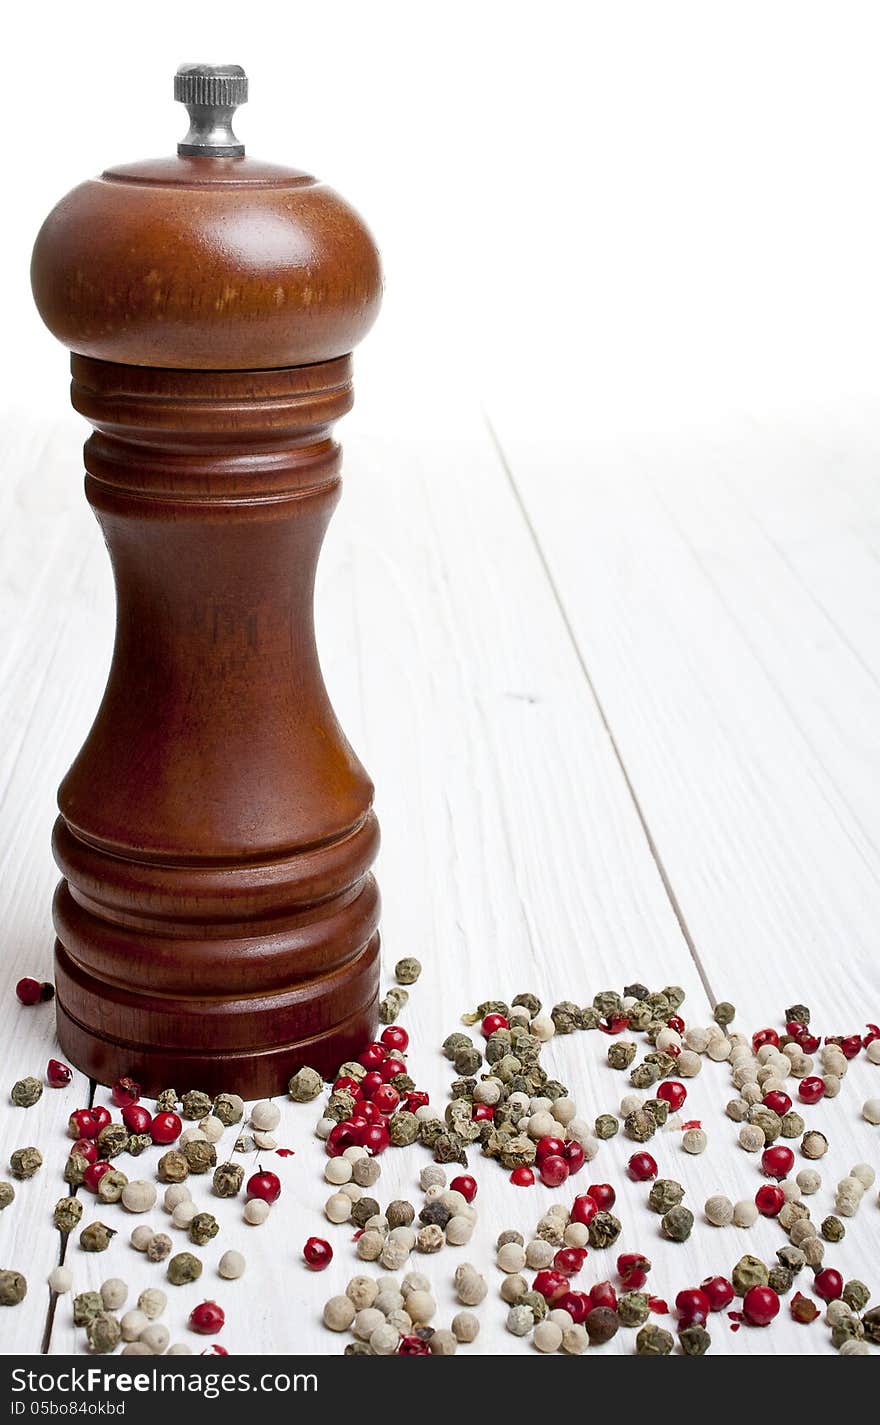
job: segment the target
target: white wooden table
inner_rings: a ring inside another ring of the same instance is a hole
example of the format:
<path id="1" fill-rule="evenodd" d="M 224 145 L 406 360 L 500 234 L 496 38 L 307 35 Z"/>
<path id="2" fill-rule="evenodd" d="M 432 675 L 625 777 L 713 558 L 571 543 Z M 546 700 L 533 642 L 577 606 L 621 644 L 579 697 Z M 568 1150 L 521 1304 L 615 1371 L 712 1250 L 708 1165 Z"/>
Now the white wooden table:
<path id="1" fill-rule="evenodd" d="M 400 425 L 402 362 L 388 381 L 376 379 L 345 426 L 346 492 L 325 547 L 317 604 L 326 678 L 342 722 L 378 786 L 386 977 L 401 954 L 416 954 L 426 967 L 401 1021 L 410 1030 L 415 1076 L 442 1104 L 450 1078 L 438 1045 L 477 1000 L 534 989 L 550 1004 L 635 980 L 686 987 L 685 1018 L 706 1024 L 716 997 L 734 1000 L 743 1031 L 776 1023 L 792 999 L 810 1003 L 820 1032 L 850 1032 L 880 1017 L 880 484 L 880 422 L 865 410 L 836 410 L 814 425 L 722 420 L 697 433 L 618 438 L 596 434 L 585 408 L 567 435 L 550 403 L 510 396 L 486 404 L 426 382 Z M 77 449 L 85 433 L 73 415 L 52 427 L 19 410 L 3 424 L 0 722 L 3 1094 L 19 1076 L 43 1073 L 54 1046 L 51 1008 L 21 1009 L 11 990 L 19 975 L 51 976 L 50 900 L 56 876 L 48 850 L 56 786 L 84 736 L 100 695 L 112 638 L 112 588 L 105 551 L 81 492 Z M 297 1156 L 273 1161 L 285 1188 L 268 1227 L 245 1227 L 240 1207 L 193 1190 L 222 1220 L 199 1284 L 169 1291 L 172 1339 L 189 1339 L 185 1319 L 194 1302 L 214 1295 L 228 1311 L 223 1340 L 231 1352 L 340 1351 L 344 1342 L 320 1327 L 322 1302 L 359 1269 L 349 1229 L 327 1225 L 315 1107 L 285 1104 L 278 1140 Z M 731 1093 L 728 1069 L 708 1063 L 691 1085 L 685 1116 L 702 1119 L 711 1140 L 703 1158 L 687 1158 L 674 1132 L 652 1140 L 663 1174 L 682 1178 L 698 1223 L 687 1245 L 668 1244 L 622 1166 L 633 1146 L 619 1135 L 575 1182 L 614 1181 L 625 1230 L 614 1252 L 592 1254 L 578 1285 L 613 1275 L 617 1250 L 643 1250 L 654 1260 L 650 1289 L 667 1297 L 751 1251 L 769 1258 L 785 1238 L 765 1219 L 749 1232 L 708 1227 L 700 1209 L 711 1192 L 750 1197 L 762 1179 L 722 1110 Z M 33 1110 L 0 1109 L 0 1177 L 14 1148 L 37 1143 L 47 1164 L 0 1217 L 0 1265 L 21 1267 L 31 1283 L 26 1303 L 3 1313 L 3 1352 L 83 1350 L 67 1296 L 52 1310 L 45 1278 L 59 1257 L 50 1209 L 61 1194 L 67 1113 L 90 1097 L 79 1075 L 69 1091 L 47 1091 Z M 453 1268 L 467 1257 L 491 1282 L 474 1351 L 529 1350 L 506 1333 L 491 1244 L 504 1226 L 529 1230 L 556 1193 L 512 1189 L 503 1170 L 474 1154 L 480 1221 L 471 1247 L 424 1259 L 448 1325 Z M 853 1063 L 839 1098 L 805 1113 L 832 1141 L 813 1215 L 831 1212 L 835 1181 L 859 1160 L 880 1168 L 880 1131 L 860 1121 L 862 1099 L 880 1093 L 880 1067 Z M 627 1080 L 605 1066 L 606 1037 L 581 1034 L 555 1041 L 545 1056 L 589 1117 L 616 1106 Z M 103 1256 L 67 1249 L 78 1291 L 118 1274 L 137 1292 L 164 1276 L 127 1245 L 134 1219 L 111 1207 L 100 1214 L 121 1232 Z M 786 1309 L 771 1330 L 731 1330 L 726 1316 L 712 1320 L 712 1354 L 831 1351 L 827 1325 L 794 1326 Z M 828 1259 L 880 1291 L 880 1213 L 875 1186 Z M 418 1199 L 417 1173 L 429 1156 L 419 1147 L 386 1153 L 376 1196 Z M 310 1233 L 329 1236 L 337 1256 L 323 1276 L 307 1273 L 298 1253 Z M 241 1282 L 220 1282 L 215 1261 L 233 1244 L 249 1259 Z M 623 1330 L 605 1352 L 632 1352 L 635 1333 Z M 152 1152 L 131 1175 L 149 1175 Z"/>

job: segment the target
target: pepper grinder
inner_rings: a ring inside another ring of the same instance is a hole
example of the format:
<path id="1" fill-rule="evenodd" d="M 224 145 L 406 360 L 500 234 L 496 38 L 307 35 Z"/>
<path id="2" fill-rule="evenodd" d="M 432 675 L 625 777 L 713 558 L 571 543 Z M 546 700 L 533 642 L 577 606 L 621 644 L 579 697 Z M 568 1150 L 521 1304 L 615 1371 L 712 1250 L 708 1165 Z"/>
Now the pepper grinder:
<path id="1" fill-rule="evenodd" d="M 320 672 L 313 621 L 314 577 L 322 539 L 340 492 L 340 453 L 332 427 L 352 404 L 351 352 L 376 319 L 382 284 L 378 253 L 367 227 L 341 196 L 303 171 L 247 158 L 232 128 L 235 109 L 247 100 L 247 77 L 239 66 L 187 65 L 175 76 L 174 91 L 192 120 L 176 156 L 115 167 L 73 189 L 51 212 L 35 240 L 31 282 L 40 317 L 71 353 L 72 404 L 94 428 L 85 446 L 85 490 L 109 548 L 118 599 L 115 644 L 106 690 L 88 737 L 61 786 L 52 848 L 63 877 L 54 900 L 58 1033 L 63 1050 L 79 1069 L 104 1084 L 129 1073 L 151 1094 L 169 1085 L 257 1097 L 281 1091 L 293 1071 L 308 1063 L 328 1076 L 376 1034 L 379 894 L 370 869 L 379 844 L 372 785 L 337 723 Z"/>

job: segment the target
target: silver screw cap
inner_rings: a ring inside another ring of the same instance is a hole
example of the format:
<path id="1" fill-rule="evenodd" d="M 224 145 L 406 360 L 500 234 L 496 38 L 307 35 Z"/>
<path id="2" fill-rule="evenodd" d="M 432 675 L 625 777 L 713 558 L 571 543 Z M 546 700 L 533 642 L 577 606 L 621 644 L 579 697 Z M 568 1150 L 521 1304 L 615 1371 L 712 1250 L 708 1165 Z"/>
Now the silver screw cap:
<path id="1" fill-rule="evenodd" d="M 185 105 L 190 117 L 190 128 L 184 139 L 178 144 L 178 154 L 184 156 L 238 157 L 244 155 L 244 146 L 237 138 L 232 127 L 232 118 L 237 107 L 248 101 L 248 79 L 243 69 L 236 65 L 185 64 L 180 66 L 174 78 L 174 98 Z"/>

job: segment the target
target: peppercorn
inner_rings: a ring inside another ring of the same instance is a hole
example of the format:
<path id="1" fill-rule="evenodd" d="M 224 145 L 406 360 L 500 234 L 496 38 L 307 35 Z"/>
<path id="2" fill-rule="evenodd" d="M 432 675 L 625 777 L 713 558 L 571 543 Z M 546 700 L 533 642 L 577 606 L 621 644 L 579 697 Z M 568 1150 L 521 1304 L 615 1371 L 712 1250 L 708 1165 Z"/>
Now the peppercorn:
<path id="1" fill-rule="evenodd" d="M 865 1333 L 865 1339 L 873 1343 L 880 1345 L 880 1306 L 869 1309 L 862 1317 L 862 1323 Z"/>
<path id="2" fill-rule="evenodd" d="M 151 1210 L 155 1205 L 157 1198 L 157 1190 L 153 1184 L 144 1180 L 135 1180 L 123 1186 L 121 1196 L 122 1206 L 128 1211 L 134 1213 L 142 1213 Z"/>
<path id="3" fill-rule="evenodd" d="M 367 1222 L 373 1217 L 378 1215 L 380 1210 L 378 1202 L 370 1197 L 364 1196 L 352 1206 L 351 1221 L 359 1228 L 364 1228 Z"/>
<path id="4" fill-rule="evenodd" d="M 665 1125 L 668 1119 L 670 1110 L 670 1105 L 668 1101 L 661 1097 L 646 1100 L 643 1106 L 645 1111 L 651 1116 L 654 1121 L 656 1127 L 661 1127 Z"/>
<path id="5" fill-rule="evenodd" d="M 607 1060 L 610 1067 L 617 1070 L 624 1070 L 631 1065 L 638 1049 L 633 1041 L 617 1040 L 610 1045 L 607 1052 Z"/>
<path id="6" fill-rule="evenodd" d="M 769 1272 L 764 1262 L 752 1255 L 746 1254 L 735 1265 L 731 1274 L 731 1280 L 737 1296 L 744 1296 L 753 1286 L 767 1286 L 769 1279 Z"/>
<path id="7" fill-rule="evenodd" d="M 418 1231 L 416 1238 L 416 1248 L 419 1252 L 431 1254 L 439 1250 L 443 1246 L 445 1239 L 443 1231 L 440 1227 L 434 1224 L 427 1224 Z"/>
<path id="8" fill-rule="evenodd" d="M 14 1201 L 15 1195 L 15 1190 L 11 1183 L 0 1180 L 0 1211 L 6 1208 Z"/>
<path id="9" fill-rule="evenodd" d="M 779 1295 L 786 1295 L 793 1285 L 794 1275 L 787 1267 L 780 1264 L 770 1268 L 768 1276 L 768 1285 Z"/>
<path id="10" fill-rule="evenodd" d="M 735 1008 L 731 1003 L 722 1001 L 717 1004 L 713 1012 L 713 1016 L 715 1023 L 719 1025 L 722 1029 L 726 1029 L 735 1018 L 736 1014 Z"/>
<path id="11" fill-rule="evenodd" d="M 620 1221 L 612 1214 L 606 1211 L 599 1211 L 592 1219 L 588 1225 L 589 1241 L 591 1246 L 595 1249 L 607 1248 L 616 1242 L 622 1229 Z"/>
<path id="12" fill-rule="evenodd" d="M 631 1070 L 630 1075 L 630 1083 L 636 1088 L 650 1088 L 662 1077 L 660 1071 L 656 1064 L 646 1061 Z"/>
<path id="13" fill-rule="evenodd" d="M 664 1235 L 669 1239 L 676 1242 L 682 1242 L 688 1239 L 692 1231 L 694 1220 L 693 1212 L 682 1206 L 677 1206 L 672 1208 L 664 1214 L 661 1220 L 661 1229 Z"/>
<path id="14" fill-rule="evenodd" d="M 464 1306 L 476 1306 L 485 1298 L 488 1288 L 484 1277 L 469 1263 L 465 1263 L 456 1268 L 453 1281 L 457 1298 Z"/>
<path id="15" fill-rule="evenodd" d="M 237 1196 L 241 1188 L 244 1178 L 244 1170 L 241 1165 L 229 1162 L 220 1164 L 215 1170 L 212 1181 L 214 1194 L 222 1198 L 229 1198 Z"/>
<path id="16" fill-rule="evenodd" d="M 73 1186 L 79 1186 L 83 1184 L 85 1170 L 89 1165 L 88 1159 L 79 1153 L 73 1152 L 67 1158 L 63 1172 L 64 1181 Z"/>
<path id="17" fill-rule="evenodd" d="M 213 1110 L 213 1099 L 204 1092 L 197 1090 L 191 1090 L 184 1094 L 181 1100 L 181 1115 L 189 1120 L 195 1120 L 203 1118 Z"/>
<path id="18" fill-rule="evenodd" d="M 160 1156 L 157 1166 L 157 1176 L 161 1182 L 171 1184 L 180 1184 L 189 1176 L 190 1168 L 184 1152 L 173 1149 Z"/>
<path id="19" fill-rule="evenodd" d="M 219 1233 L 219 1225 L 214 1216 L 208 1212 L 200 1212 L 193 1217 L 189 1225 L 188 1234 L 191 1241 L 196 1245 L 204 1246 Z"/>
<path id="20" fill-rule="evenodd" d="M 828 1141 L 825 1135 L 815 1129 L 804 1134 L 801 1145 L 801 1150 L 804 1156 L 813 1160 L 822 1158 L 828 1150 Z"/>
<path id="21" fill-rule="evenodd" d="M 202 1275 L 203 1265 L 199 1258 L 188 1252 L 184 1251 L 173 1256 L 168 1263 L 166 1274 L 169 1281 L 175 1285 L 182 1285 L 196 1280 Z"/>
<path id="22" fill-rule="evenodd" d="M 35 1175 L 42 1165 L 43 1159 L 41 1152 L 35 1147 L 27 1147 L 13 1152 L 10 1157 L 10 1167 L 13 1175 L 16 1179 L 23 1180 L 29 1179 Z"/>
<path id="23" fill-rule="evenodd" d="M 161 1091 L 157 1097 L 156 1104 L 156 1113 L 175 1112 L 178 1101 L 176 1090 L 172 1088 L 169 1088 Z"/>
<path id="24" fill-rule="evenodd" d="M 205 1173 L 216 1166 L 217 1159 L 216 1150 L 214 1145 L 202 1139 L 188 1141 L 182 1149 L 191 1173 Z"/>
<path id="25" fill-rule="evenodd" d="M 148 1133 L 141 1133 L 139 1134 L 131 1134 L 128 1139 L 127 1152 L 133 1156 L 138 1156 L 152 1146 L 152 1139 Z"/>
<path id="26" fill-rule="evenodd" d="M 374 1185 L 381 1175 L 381 1165 L 377 1159 L 368 1156 L 355 1161 L 353 1165 L 353 1180 L 356 1185 L 365 1188 Z"/>
<path id="27" fill-rule="evenodd" d="M 681 1203 L 685 1195 L 685 1189 L 674 1180 L 662 1179 L 657 1178 L 653 1183 L 648 1198 L 648 1205 L 655 1212 L 662 1215 Z"/>
<path id="28" fill-rule="evenodd" d="M 108 1248 L 116 1232 L 99 1221 L 97 1221 L 82 1229 L 79 1236 L 79 1241 L 81 1249 L 88 1252 L 101 1252 Z"/>
<path id="29" fill-rule="evenodd" d="M 130 1135 L 124 1124 L 108 1123 L 100 1131 L 97 1138 L 99 1156 L 103 1162 L 109 1160 L 125 1151 L 128 1147 Z"/>
<path id="30" fill-rule="evenodd" d="M 79 1223 L 83 1214 L 83 1204 L 76 1197 L 68 1196 L 59 1200 L 56 1204 L 53 1215 L 53 1223 L 56 1229 L 63 1233 L 70 1233 Z"/>
<path id="31" fill-rule="evenodd" d="M 617 1313 L 621 1324 L 628 1327 L 639 1327 L 647 1321 L 650 1311 L 650 1304 L 648 1295 L 640 1291 L 628 1291 L 620 1296 L 618 1300 Z"/>
<path id="32" fill-rule="evenodd" d="M 395 1146 L 408 1146 L 416 1141 L 419 1134 L 420 1121 L 415 1114 L 405 1110 L 400 1110 L 392 1115 L 388 1121 L 388 1127 L 391 1144 Z"/>
<path id="33" fill-rule="evenodd" d="M 852 1279 L 845 1284 L 842 1293 L 842 1299 L 854 1312 L 862 1312 L 870 1298 L 871 1292 L 864 1283 L 857 1279 Z"/>
<path id="34" fill-rule="evenodd" d="M 102 1298 L 98 1291 L 88 1291 L 75 1295 L 73 1302 L 73 1320 L 75 1325 L 82 1327 L 105 1307 Z"/>
<path id="35" fill-rule="evenodd" d="M 28 1108 L 32 1106 L 41 1098 L 43 1091 L 42 1081 L 34 1077 L 28 1077 L 18 1081 L 13 1085 L 10 1096 L 13 1104 L 23 1108 Z"/>
<path id="36" fill-rule="evenodd" d="M 691 1357 L 702 1356 L 708 1351 L 712 1339 L 704 1326 L 698 1323 L 694 1323 L 681 1329 L 678 1333 L 678 1340 L 684 1354 Z"/>
<path id="37" fill-rule="evenodd" d="M 653 1115 L 644 1108 L 640 1108 L 626 1116 L 624 1120 L 624 1131 L 627 1137 L 636 1142 L 642 1143 L 647 1141 L 654 1135 L 657 1126 Z"/>
<path id="38" fill-rule="evenodd" d="M 23 1274 L 13 1269 L 2 1269 L 0 1273 L 0 1306 L 13 1306 L 19 1304 L 27 1294 L 27 1282 Z"/>
<path id="39" fill-rule="evenodd" d="M 244 1107 L 243 1101 L 237 1094 L 221 1093 L 213 1100 L 212 1113 L 226 1128 L 242 1120 Z"/>
<path id="40" fill-rule="evenodd" d="M 601 1140 L 606 1140 L 611 1138 L 616 1135 L 620 1127 L 619 1121 L 615 1115 L 611 1114 L 601 1114 L 595 1119 L 594 1129 L 596 1137 Z"/>
<path id="41" fill-rule="evenodd" d="M 89 1348 L 94 1354 L 108 1354 L 113 1352 L 121 1339 L 121 1327 L 119 1321 L 112 1313 L 102 1310 L 89 1319 L 86 1325 L 86 1332 Z"/>
<path id="42" fill-rule="evenodd" d="M 421 974 L 422 966 L 418 959 L 414 957 L 404 957 L 397 962 L 394 969 L 394 975 L 397 982 L 402 985 L 410 985 L 415 983 Z"/>
<path id="43" fill-rule="evenodd" d="M 588 1312 L 584 1322 L 591 1345 L 601 1345 L 612 1339 L 617 1333 L 620 1323 L 617 1311 L 607 1306 L 598 1305 Z"/>
<path id="44" fill-rule="evenodd" d="M 394 1023 L 408 1000 L 408 992 L 401 988 L 391 988 L 379 1004 L 379 1019 L 381 1024 L 390 1025 Z"/>
<path id="45" fill-rule="evenodd" d="M 653 1323 L 649 1323 L 641 1328 L 636 1338 L 636 1354 L 647 1356 L 664 1356 L 669 1355 L 673 1348 L 674 1342 L 671 1333 Z"/>
<path id="46" fill-rule="evenodd" d="M 145 1249 L 146 1259 L 152 1263 L 158 1263 L 170 1255 L 173 1245 L 171 1240 L 166 1234 L 157 1233 L 152 1236 Z"/>
<path id="47" fill-rule="evenodd" d="M 411 1225 L 415 1217 L 415 1212 L 411 1203 L 401 1200 L 395 1200 L 390 1203 L 385 1211 L 389 1226 L 393 1229 L 401 1226 L 406 1227 Z"/>
<path id="48" fill-rule="evenodd" d="M 100 1202 L 107 1204 L 118 1202 L 123 1197 L 123 1192 L 129 1181 L 125 1174 L 113 1169 L 102 1174 L 97 1186 L 97 1196 Z"/>
<path id="49" fill-rule="evenodd" d="M 834 1243 L 841 1241 L 845 1235 L 845 1227 L 838 1217 L 829 1214 L 822 1222 L 820 1229 L 822 1235 L 825 1240 Z"/>

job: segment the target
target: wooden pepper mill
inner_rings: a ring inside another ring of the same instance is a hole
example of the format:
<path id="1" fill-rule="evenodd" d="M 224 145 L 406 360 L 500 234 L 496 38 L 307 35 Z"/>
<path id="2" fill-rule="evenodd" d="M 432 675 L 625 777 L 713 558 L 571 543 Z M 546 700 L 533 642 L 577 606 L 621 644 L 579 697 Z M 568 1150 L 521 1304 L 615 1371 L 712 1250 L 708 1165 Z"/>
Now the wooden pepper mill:
<path id="1" fill-rule="evenodd" d="M 369 231 L 348 203 L 305 172 L 247 158 L 232 129 L 233 110 L 247 99 L 247 79 L 239 66 L 197 66 L 178 70 L 174 86 L 192 121 L 176 157 L 118 166 L 72 190 L 51 212 L 37 237 L 31 266 L 34 296 L 45 325 L 72 351 L 72 404 L 95 428 L 85 447 L 86 493 L 109 547 L 117 593 L 117 636 L 106 691 L 89 736 L 60 788 L 53 850 L 63 876 L 54 901 L 58 1027 L 62 1049 L 79 1068 L 104 1084 L 130 1073 L 151 1093 L 169 1085 L 258 1096 L 278 1092 L 303 1063 L 329 1074 L 375 1035 L 378 992 L 378 891 L 370 870 L 379 843 L 370 782 L 336 722 L 321 675 L 314 637 L 313 588 L 321 541 L 340 491 L 340 453 L 331 430 L 352 405 L 351 351 L 376 319 L 381 293 L 380 261 Z"/>

